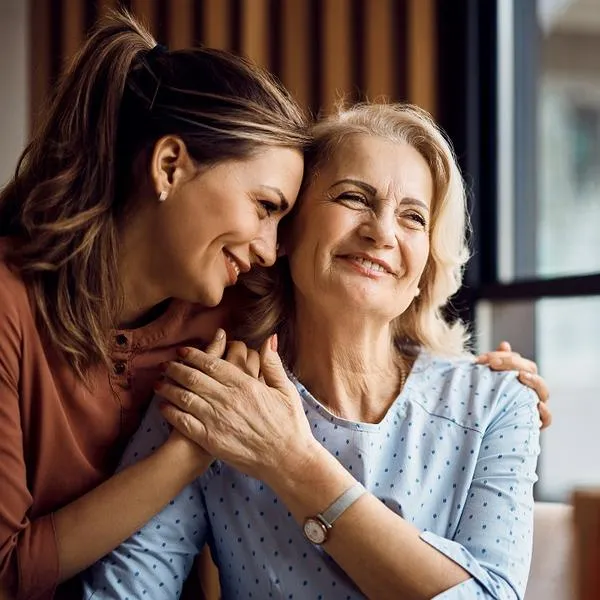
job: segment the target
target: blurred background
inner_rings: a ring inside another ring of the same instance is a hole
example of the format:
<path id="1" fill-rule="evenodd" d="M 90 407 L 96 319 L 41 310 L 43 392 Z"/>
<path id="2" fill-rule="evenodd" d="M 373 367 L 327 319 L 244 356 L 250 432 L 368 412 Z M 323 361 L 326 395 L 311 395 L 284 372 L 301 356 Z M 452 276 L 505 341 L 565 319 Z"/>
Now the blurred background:
<path id="1" fill-rule="evenodd" d="M 600 485 L 600 0 L 127 0 L 0 0 L 0 185 L 7 181 L 60 72 L 77 50 L 86 33 L 106 10 L 124 5 L 145 22 L 160 42 L 173 49 L 201 43 L 242 53 L 274 72 L 312 114 L 326 113 L 338 100 L 387 99 L 413 102 L 429 110 L 450 135 L 471 192 L 474 252 L 464 287 L 453 304 L 456 312 L 472 323 L 479 349 L 488 350 L 507 338 L 519 352 L 535 359 L 550 386 L 554 425 L 544 433 L 536 496 L 541 500 L 567 500 L 575 487 Z"/>

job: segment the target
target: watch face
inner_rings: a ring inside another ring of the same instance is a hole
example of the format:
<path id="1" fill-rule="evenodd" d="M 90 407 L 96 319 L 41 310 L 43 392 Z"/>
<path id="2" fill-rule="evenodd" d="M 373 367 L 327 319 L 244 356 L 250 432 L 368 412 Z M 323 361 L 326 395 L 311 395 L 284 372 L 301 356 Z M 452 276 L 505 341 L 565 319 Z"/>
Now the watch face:
<path id="1" fill-rule="evenodd" d="M 315 544 L 321 544 L 325 541 L 327 536 L 327 532 L 325 526 L 318 520 L 314 518 L 307 518 L 304 524 L 304 533 L 308 540 Z"/>

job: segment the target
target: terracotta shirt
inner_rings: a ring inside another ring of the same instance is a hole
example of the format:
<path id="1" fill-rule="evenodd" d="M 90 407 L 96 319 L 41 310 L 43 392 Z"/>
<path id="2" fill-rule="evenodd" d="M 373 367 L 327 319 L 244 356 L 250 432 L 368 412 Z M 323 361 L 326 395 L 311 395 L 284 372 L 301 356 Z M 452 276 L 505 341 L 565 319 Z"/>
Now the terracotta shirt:
<path id="1" fill-rule="evenodd" d="M 3 245 L 0 245 L 0 586 L 14 591 L 17 599 L 75 597 L 67 585 L 56 586 L 59 569 L 56 537 L 53 525 L 53 512 L 88 492 L 112 474 L 128 439 L 137 428 L 152 395 L 152 388 L 161 362 L 175 358 L 175 349 L 181 345 L 208 341 L 213 335 L 223 313 L 178 301 L 172 301 L 165 313 L 155 321 L 139 329 L 114 331 L 111 355 L 113 366 L 111 373 L 103 366 L 89 372 L 87 388 L 78 380 L 67 363 L 40 338 L 25 285 L 7 266 L 3 259 Z"/>

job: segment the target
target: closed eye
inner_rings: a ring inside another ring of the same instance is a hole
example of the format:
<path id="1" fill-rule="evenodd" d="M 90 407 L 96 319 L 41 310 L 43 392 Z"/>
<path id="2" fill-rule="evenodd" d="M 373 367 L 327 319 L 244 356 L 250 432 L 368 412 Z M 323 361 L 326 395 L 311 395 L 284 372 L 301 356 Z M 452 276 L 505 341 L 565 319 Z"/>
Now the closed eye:
<path id="1" fill-rule="evenodd" d="M 370 207 L 370 203 L 368 198 L 361 194 L 349 192 L 345 192 L 345 193 L 338 195 L 336 199 L 349 206 L 353 208 L 359 208 Z"/>
<path id="2" fill-rule="evenodd" d="M 426 228 L 427 224 L 425 217 L 417 212 L 410 211 L 410 212 L 404 214 L 403 217 L 407 218 L 417 224 L 422 228 Z"/>
<path id="3" fill-rule="evenodd" d="M 263 201 L 259 201 L 260 206 L 265 210 L 266 216 L 271 216 L 276 213 L 280 210 L 279 206 L 273 202 L 265 200 L 261 200 Z"/>

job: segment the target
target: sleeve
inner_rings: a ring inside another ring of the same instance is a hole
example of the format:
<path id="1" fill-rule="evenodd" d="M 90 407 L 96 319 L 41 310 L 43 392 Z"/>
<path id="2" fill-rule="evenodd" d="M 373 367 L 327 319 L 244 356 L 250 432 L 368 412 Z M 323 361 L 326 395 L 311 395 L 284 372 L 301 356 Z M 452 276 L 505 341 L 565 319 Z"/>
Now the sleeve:
<path id="1" fill-rule="evenodd" d="M 21 299 L 27 304 L 27 299 L 21 290 L 10 290 L 2 268 L 0 278 L 0 493 L 0 588 L 6 588 L 18 600 L 33 598 L 47 593 L 51 594 L 57 585 L 59 573 L 58 554 L 52 515 L 46 515 L 32 521 L 29 516 L 33 501 L 28 485 L 27 471 L 24 450 L 24 438 L 21 422 L 20 378 L 23 342 L 22 320 L 16 303 Z"/>
<path id="2" fill-rule="evenodd" d="M 430 532 L 421 533 L 421 538 L 464 568 L 472 578 L 436 596 L 435 600 L 465 600 L 475 598 L 502 600 L 521 600 L 524 596 L 531 559 L 533 535 L 533 486 L 537 478 L 535 473 L 539 451 L 539 421 L 536 398 L 530 390 L 520 386 L 512 401 L 508 398 L 485 431 L 467 498 L 456 532 L 451 541 Z"/>
<path id="3" fill-rule="evenodd" d="M 84 599 L 109 600 L 150 597 L 154 600 L 179 598 L 184 583 L 192 567 L 195 557 L 204 545 L 207 537 L 208 522 L 199 479 L 188 486 L 157 515 L 142 528 L 117 548 L 86 571 L 83 576 Z M 123 468 L 147 456 L 164 442 L 169 433 L 169 428 L 159 412 L 157 398 L 152 402 L 140 427 L 127 447 L 119 468 Z"/>

